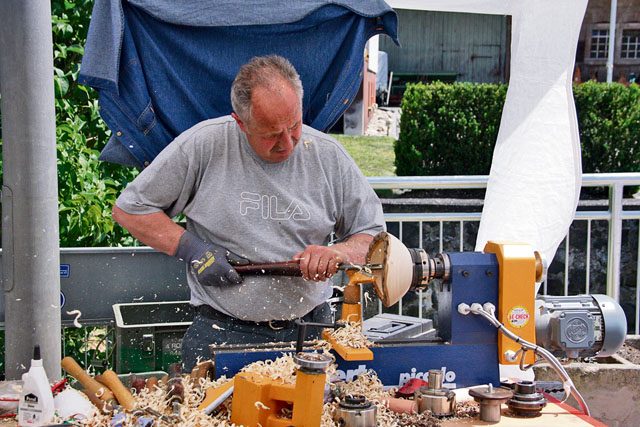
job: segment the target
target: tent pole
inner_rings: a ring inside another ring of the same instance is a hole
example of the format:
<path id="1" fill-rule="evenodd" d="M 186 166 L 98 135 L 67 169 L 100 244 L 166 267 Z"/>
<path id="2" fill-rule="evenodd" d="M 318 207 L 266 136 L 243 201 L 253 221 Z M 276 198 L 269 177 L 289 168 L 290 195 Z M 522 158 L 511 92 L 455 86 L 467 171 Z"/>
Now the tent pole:
<path id="1" fill-rule="evenodd" d="M 606 66 L 607 74 L 607 78 L 606 82 L 610 84 L 613 80 L 613 73 L 615 53 L 616 41 L 617 13 L 617 0 L 611 0 L 610 13 L 610 26 L 609 30 L 608 53 L 607 62 Z"/>

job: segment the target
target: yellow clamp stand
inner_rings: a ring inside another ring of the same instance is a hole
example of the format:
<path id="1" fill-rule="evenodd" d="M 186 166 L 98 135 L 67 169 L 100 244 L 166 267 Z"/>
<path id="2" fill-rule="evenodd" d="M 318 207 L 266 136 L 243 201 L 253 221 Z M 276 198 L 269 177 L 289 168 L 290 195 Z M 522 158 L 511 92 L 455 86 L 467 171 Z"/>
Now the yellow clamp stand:
<path id="1" fill-rule="evenodd" d="M 349 269 L 345 271 L 349 278 L 349 281 L 344 290 L 344 301 L 342 306 L 341 321 L 348 323 L 362 323 L 362 308 L 360 294 L 360 285 L 369 283 L 373 284 L 375 279 L 371 274 L 362 270 L 354 269 Z M 336 342 L 331 336 L 331 331 L 325 330 L 322 334 L 322 338 L 329 342 L 334 350 L 346 361 L 358 361 L 373 360 L 373 352 L 367 348 L 354 348 L 345 346 Z"/>
<path id="2" fill-rule="evenodd" d="M 234 378 L 234 386 L 235 390 L 233 396 L 231 421 L 236 425 L 250 426 L 277 427 L 293 426 L 298 427 L 319 427 L 322 415 L 326 377 L 325 369 L 331 362 L 331 358 L 327 355 L 315 353 L 298 353 L 293 358 L 299 366 L 295 376 L 295 384 L 288 384 L 279 379 L 274 379 L 257 373 L 243 372 L 236 374 Z M 286 412 L 291 413 L 291 419 L 282 415 Z"/>
<path id="3" fill-rule="evenodd" d="M 484 249 L 484 253 L 492 253 L 496 255 L 499 267 L 499 288 L 497 314 L 497 318 L 508 329 L 525 340 L 535 343 L 535 284 L 540 271 L 539 265 L 532 247 L 527 244 L 499 242 L 488 242 Z M 499 363 L 507 365 L 520 364 L 520 358 L 513 360 L 508 360 L 507 353 L 514 354 L 520 350 L 521 346 L 499 332 L 498 337 Z M 535 355 L 531 352 L 527 352 L 523 363 L 530 364 L 535 362 Z"/>

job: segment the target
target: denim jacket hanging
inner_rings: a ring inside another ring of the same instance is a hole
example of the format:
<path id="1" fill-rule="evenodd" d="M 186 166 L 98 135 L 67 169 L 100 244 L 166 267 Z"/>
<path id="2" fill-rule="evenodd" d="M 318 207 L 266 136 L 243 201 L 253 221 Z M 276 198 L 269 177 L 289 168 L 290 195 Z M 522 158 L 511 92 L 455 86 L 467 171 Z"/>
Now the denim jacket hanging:
<path id="1" fill-rule="evenodd" d="M 364 63 L 363 52 L 367 40 L 375 34 L 388 34 L 397 44 L 397 16 L 383 0 L 305 1 L 219 1 L 189 0 L 174 2 L 170 0 L 95 0 L 79 81 L 98 90 L 101 115 L 111 130 L 112 137 L 101 154 L 101 160 L 143 168 L 180 133 L 202 120 L 230 114 L 230 87 L 237 70 L 253 56 L 279 54 L 289 59 L 299 72 L 304 86 L 303 121 L 316 129 L 325 131 L 342 115 L 356 95 L 361 81 Z"/>

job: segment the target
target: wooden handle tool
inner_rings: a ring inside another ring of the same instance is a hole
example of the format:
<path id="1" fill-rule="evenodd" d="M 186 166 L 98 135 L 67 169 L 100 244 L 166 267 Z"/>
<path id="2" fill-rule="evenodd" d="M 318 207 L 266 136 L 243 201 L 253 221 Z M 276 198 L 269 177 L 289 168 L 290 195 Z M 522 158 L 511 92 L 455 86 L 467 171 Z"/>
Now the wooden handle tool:
<path id="1" fill-rule="evenodd" d="M 82 391 L 92 403 L 101 413 L 108 414 L 112 412 L 117 404 L 116 400 L 114 399 L 108 402 L 104 401 L 97 397 L 95 393 L 90 392 L 86 389 L 83 389 Z"/>
<path id="2" fill-rule="evenodd" d="M 112 391 L 121 406 L 127 410 L 132 411 L 135 407 L 135 399 L 130 391 L 120 380 L 115 372 L 111 370 L 106 370 L 102 375 L 102 380 Z"/>
<path id="3" fill-rule="evenodd" d="M 139 395 L 144 388 L 146 387 L 146 383 L 145 379 L 137 376 L 132 374 L 130 384 L 130 389 L 134 390 L 137 395 Z"/>
<path id="4" fill-rule="evenodd" d="M 302 274 L 298 260 L 291 260 L 290 261 L 276 262 L 271 263 L 251 264 L 234 266 L 235 270 L 242 275 L 266 275 L 289 276 L 301 276 Z"/>
<path id="5" fill-rule="evenodd" d="M 181 364 L 177 363 L 172 363 L 169 368 L 170 372 L 170 377 L 167 383 L 167 399 L 168 403 L 172 408 L 174 418 L 181 421 L 180 408 L 184 401 L 184 386 L 182 380 L 182 373 Z"/>
<path id="6" fill-rule="evenodd" d="M 214 368 L 214 363 L 210 360 L 206 360 L 208 361 L 201 362 L 196 365 L 191 372 L 189 376 L 191 381 L 196 388 L 200 388 L 200 379 L 205 378 L 210 378 Z"/>
<path id="7" fill-rule="evenodd" d="M 100 383 L 86 373 L 86 372 L 72 357 L 68 356 L 62 359 L 61 364 L 62 368 L 70 375 L 80 382 L 86 391 L 87 396 L 92 393 L 97 397 L 104 402 L 108 402 L 114 400 L 114 395 L 108 386 Z"/>
<path id="8" fill-rule="evenodd" d="M 184 397 L 184 386 L 182 382 L 182 374 L 181 365 L 178 363 L 172 363 L 169 368 L 170 372 L 169 377 L 167 384 L 167 396 L 169 404 L 178 403 L 180 404 L 183 403 Z"/>
<path id="9" fill-rule="evenodd" d="M 146 381 L 145 387 L 151 392 L 154 392 L 156 387 L 158 384 L 158 378 L 155 376 L 150 376 Z"/>

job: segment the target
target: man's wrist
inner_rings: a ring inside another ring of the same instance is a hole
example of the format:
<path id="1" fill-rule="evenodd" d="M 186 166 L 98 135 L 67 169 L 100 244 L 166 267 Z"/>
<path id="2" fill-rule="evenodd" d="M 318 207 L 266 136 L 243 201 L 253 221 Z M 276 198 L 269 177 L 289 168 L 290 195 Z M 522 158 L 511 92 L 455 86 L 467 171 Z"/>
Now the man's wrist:
<path id="1" fill-rule="evenodd" d="M 196 257 L 198 257 L 207 250 L 209 245 L 195 234 L 185 229 L 185 232 L 181 235 L 176 252 L 174 256 L 189 263 Z"/>
<path id="2" fill-rule="evenodd" d="M 360 233 L 351 236 L 345 240 L 334 245 L 346 258 L 343 262 L 346 262 L 358 264 L 363 264 L 366 262 L 366 258 L 370 244 L 373 240 L 373 236 L 364 233 Z"/>

